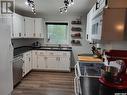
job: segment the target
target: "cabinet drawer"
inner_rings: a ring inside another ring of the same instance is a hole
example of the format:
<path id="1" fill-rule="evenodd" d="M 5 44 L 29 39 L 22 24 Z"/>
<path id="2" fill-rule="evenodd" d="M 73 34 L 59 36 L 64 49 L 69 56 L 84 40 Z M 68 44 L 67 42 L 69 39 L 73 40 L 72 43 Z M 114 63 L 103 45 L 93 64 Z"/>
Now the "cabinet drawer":
<path id="1" fill-rule="evenodd" d="M 46 51 L 39 51 L 38 50 L 37 55 L 46 55 Z"/>
<path id="2" fill-rule="evenodd" d="M 70 52 L 67 52 L 61 51 L 57 53 L 59 54 L 57 55 L 62 56 L 70 56 Z"/>
<path id="3" fill-rule="evenodd" d="M 50 56 L 57 56 L 58 54 L 58 52 L 56 51 L 47 51 L 47 55 Z"/>

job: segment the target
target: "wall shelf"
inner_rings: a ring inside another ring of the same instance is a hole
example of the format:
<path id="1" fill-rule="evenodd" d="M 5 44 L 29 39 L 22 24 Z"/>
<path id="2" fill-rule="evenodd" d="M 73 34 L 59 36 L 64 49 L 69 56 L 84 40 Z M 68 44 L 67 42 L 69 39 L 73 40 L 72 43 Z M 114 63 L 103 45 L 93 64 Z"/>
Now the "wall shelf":
<path id="1" fill-rule="evenodd" d="M 77 24 L 81 25 L 81 21 L 79 20 L 75 21 L 72 21 L 71 24 Z"/>

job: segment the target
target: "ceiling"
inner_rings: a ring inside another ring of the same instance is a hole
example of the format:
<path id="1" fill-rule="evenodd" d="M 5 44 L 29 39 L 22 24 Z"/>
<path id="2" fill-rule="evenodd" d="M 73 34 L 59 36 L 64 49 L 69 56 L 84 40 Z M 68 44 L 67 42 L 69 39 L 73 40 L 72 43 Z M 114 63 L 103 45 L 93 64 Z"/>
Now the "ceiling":
<path id="1" fill-rule="evenodd" d="M 23 15 L 32 16 L 42 16 L 46 17 L 47 16 L 57 16 L 61 15 L 59 11 L 59 8 L 64 6 L 63 1 L 65 0 L 34 0 L 36 8 L 37 13 L 36 15 L 32 14 L 31 9 L 31 8 L 25 5 L 25 1 L 27 0 L 15 0 L 15 9 L 17 13 L 19 13 Z M 87 13 L 91 8 L 96 1 L 97 0 L 74 0 L 74 5 L 69 7 L 68 10 L 68 12 L 66 13 L 61 14 L 63 15 L 81 15 Z"/>

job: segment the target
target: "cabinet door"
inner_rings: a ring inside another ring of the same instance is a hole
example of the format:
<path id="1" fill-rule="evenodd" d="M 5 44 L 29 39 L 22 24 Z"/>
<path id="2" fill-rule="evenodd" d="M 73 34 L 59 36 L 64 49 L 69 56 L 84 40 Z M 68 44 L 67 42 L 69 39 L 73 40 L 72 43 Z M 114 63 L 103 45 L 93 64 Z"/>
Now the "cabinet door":
<path id="1" fill-rule="evenodd" d="M 127 34 L 125 30 L 126 26 L 125 28 L 126 24 L 125 26 L 126 16 L 126 9 L 118 8 L 120 9 L 106 9 L 104 10 L 103 19 L 103 23 L 102 27 L 103 25 L 102 31 L 102 35 L 101 37 L 102 41 L 106 43 L 106 42 L 110 43 L 108 42 L 116 42 L 126 40 Z"/>
<path id="2" fill-rule="evenodd" d="M 37 51 L 32 51 L 32 69 L 38 69 L 38 65 L 37 58 Z"/>
<path id="3" fill-rule="evenodd" d="M 34 19 L 29 17 L 25 17 L 25 27 L 24 25 L 25 29 L 25 37 L 30 38 L 34 38 L 35 37 L 34 28 Z"/>
<path id="4" fill-rule="evenodd" d="M 70 71 L 70 58 L 68 57 L 59 57 L 59 65 L 58 66 L 59 70 Z"/>
<path id="5" fill-rule="evenodd" d="M 87 15 L 87 20 L 86 33 L 86 39 L 91 42 L 92 42 L 92 19 L 93 9 L 91 9 L 89 13 Z"/>
<path id="6" fill-rule="evenodd" d="M 52 57 L 48 56 L 46 61 L 47 69 L 54 70 L 59 70 L 58 67 L 58 65 L 59 61 L 57 60 L 59 60 L 58 57 L 54 57 L 50 56 Z"/>
<path id="7" fill-rule="evenodd" d="M 42 18 L 35 18 L 34 20 L 35 22 L 35 26 L 34 24 L 35 28 L 35 32 L 34 30 L 35 34 L 35 37 L 38 38 L 42 38 L 43 37 L 42 32 L 42 26 L 43 28 L 42 23 Z"/>
<path id="8" fill-rule="evenodd" d="M 31 69 L 31 54 L 30 53 L 32 52 L 26 52 L 26 54 L 25 52 L 23 56 L 24 62 L 24 70 L 23 70 L 25 73 L 24 72 L 25 76 Z"/>
<path id="9" fill-rule="evenodd" d="M 24 35 L 24 17 L 17 14 L 14 14 L 13 17 L 13 28 L 14 38 L 23 37 Z"/>
<path id="10" fill-rule="evenodd" d="M 38 55 L 37 59 L 38 57 L 38 69 L 46 69 L 46 59 L 45 61 L 46 57 L 42 55 Z"/>

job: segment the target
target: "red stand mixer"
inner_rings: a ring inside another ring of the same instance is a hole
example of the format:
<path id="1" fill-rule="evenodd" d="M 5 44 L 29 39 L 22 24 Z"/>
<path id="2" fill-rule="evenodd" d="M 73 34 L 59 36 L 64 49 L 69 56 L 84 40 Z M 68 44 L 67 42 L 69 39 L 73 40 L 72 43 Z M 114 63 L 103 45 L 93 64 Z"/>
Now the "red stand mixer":
<path id="1" fill-rule="evenodd" d="M 107 59 L 110 66 L 110 62 L 112 61 L 121 60 L 125 63 L 121 65 L 121 71 L 118 73 L 117 77 L 113 77 L 114 81 L 116 78 L 120 81 L 118 82 L 116 82 L 110 81 L 103 76 L 100 77 L 99 80 L 101 83 L 109 87 L 119 89 L 127 89 L 127 51 L 125 50 L 112 50 L 105 52 L 105 55 L 108 56 Z"/>

